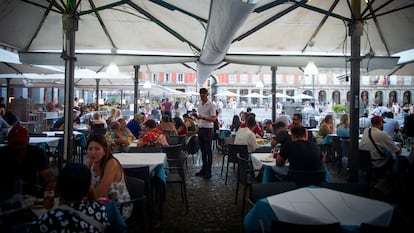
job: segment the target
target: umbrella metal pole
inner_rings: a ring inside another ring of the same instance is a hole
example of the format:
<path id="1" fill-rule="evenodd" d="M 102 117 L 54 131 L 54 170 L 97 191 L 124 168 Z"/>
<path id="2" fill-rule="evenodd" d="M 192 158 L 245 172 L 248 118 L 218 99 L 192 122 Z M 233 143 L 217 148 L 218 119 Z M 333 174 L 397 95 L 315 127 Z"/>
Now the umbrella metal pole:
<path id="1" fill-rule="evenodd" d="M 354 15 L 353 21 L 350 25 L 351 47 L 351 59 L 350 57 L 351 65 L 351 88 L 350 111 L 350 151 L 349 158 L 350 170 L 351 174 L 348 181 L 354 182 L 358 182 L 359 162 L 359 106 L 360 76 L 360 66 L 361 58 L 360 54 L 361 44 L 361 38 L 363 31 L 363 23 L 360 18 L 361 13 L 360 4 L 360 0 L 353 0 L 352 3 L 353 17 Z"/>
<path id="2" fill-rule="evenodd" d="M 271 68 L 272 76 L 272 85 L 271 83 L 272 88 L 271 92 L 272 96 L 272 122 L 275 122 L 276 120 L 276 87 L 276 72 L 277 68 L 276 66 L 272 66 Z"/>
<path id="3" fill-rule="evenodd" d="M 62 17 L 64 33 L 65 36 L 64 41 L 64 47 L 62 56 L 65 61 L 65 105 L 64 114 L 65 118 L 64 131 L 64 144 L 63 159 L 66 159 L 70 164 L 72 157 L 68 155 L 72 155 L 73 151 L 73 109 L 74 101 L 73 103 L 74 89 L 74 81 L 75 63 L 76 59 L 75 54 L 75 33 L 78 29 L 78 19 L 74 15 L 68 14 L 64 14 Z"/>
<path id="4" fill-rule="evenodd" d="M 137 112 L 138 114 L 138 108 L 139 92 L 139 88 L 138 90 L 139 84 L 139 72 L 140 66 L 138 65 L 134 65 L 134 116 Z"/>

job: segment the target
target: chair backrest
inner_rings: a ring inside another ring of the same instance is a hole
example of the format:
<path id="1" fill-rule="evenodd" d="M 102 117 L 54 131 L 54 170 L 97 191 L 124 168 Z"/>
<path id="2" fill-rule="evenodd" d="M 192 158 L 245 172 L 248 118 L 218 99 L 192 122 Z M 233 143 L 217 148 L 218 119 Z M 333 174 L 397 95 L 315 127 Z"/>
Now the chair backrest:
<path id="1" fill-rule="evenodd" d="M 248 158 L 248 149 L 247 145 L 240 145 L 232 144 L 228 144 L 229 150 L 229 155 L 228 160 L 231 162 L 238 162 L 237 155 L 242 158 L 247 160 Z"/>
<path id="2" fill-rule="evenodd" d="M 92 124 L 91 126 L 90 135 L 105 135 L 105 134 L 107 130 L 104 125 L 105 124 Z"/>
<path id="3" fill-rule="evenodd" d="M 274 233 L 298 233 L 296 232 L 305 233 L 326 232 L 332 233 L 341 232 L 341 227 L 339 222 L 327 224 L 315 224 L 317 225 L 300 224 L 290 223 L 278 220 L 274 220 L 272 221 L 271 232 Z"/>
<path id="4" fill-rule="evenodd" d="M 135 177 L 129 176 L 125 176 L 125 179 L 128 191 L 132 200 L 137 198 L 144 197 L 145 195 L 145 181 L 141 179 Z"/>
<path id="5" fill-rule="evenodd" d="M 181 150 L 182 144 L 177 144 L 179 145 L 174 145 L 166 147 L 163 147 L 163 152 L 166 153 L 167 160 L 167 164 L 166 169 L 168 169 L 170 173 L 178 173 L 183 180 L 185 177 L 185 172 L 184 168 L 185 162 L 185 155 Z"/>
<path id="6" fill-rule="evenodd" d="M 150 197 L 151 191 L 151 179 L 150 168 L 147 164 L 147 166 L 136 167 L 132 168 L 124 168 L 124 172 L 126 177 L 132 177 L 137 178 L 143 180 L 145 185 L 144 192 L 147 197 Z"/>
<path id="7" fill-rule="evenodd" d="M 290 181 L 296 182 L 297 186 L 302 187 L 308 186 L 311 185 L 318 185 L 325 180 L 326 173 L 325 170 L 308 171 L 296 170 L 289 169 L 287 176 L 287 180 Z"/>
<path id="8" fill-rule="evenodd" d="M 197 153 L 200 148 L 199 149 L 199 145 L 198 136 L 196 135 L 190 135 L 188 139 L 186 145 L 186 150 L 188 154 L 192 155 Z"/>
<path id="9" fill-rule="evenodd" d="M 186 151 L 186 136 L 184 135 L 169 135 L 168 137 L 167 135 L 167 140 L 169 145 L 174 145 L 181 144 L 182 146 L 182 151 Z"/>
<path id="10" fill-rule="evenodd" d="M 248 175 L 249 177 L 248 171 L 249 167 L 248 166 L 248 149 L 247 145 L 243 145 L 229 144 L 229 151 L 228 160 L 231 162 L 235 161 L 233 162 L 237 163 L 238 171 L 238 181 L 243 184 L 246 184 L 248 180 Z"/>
<path id="11" fill-rule="evenodd" d="M 142 147 L 128 147 L 127 153 L 157 153 L 162 152 L 162 148 L 160 147 L 149 147 L 146 146 Z"/>

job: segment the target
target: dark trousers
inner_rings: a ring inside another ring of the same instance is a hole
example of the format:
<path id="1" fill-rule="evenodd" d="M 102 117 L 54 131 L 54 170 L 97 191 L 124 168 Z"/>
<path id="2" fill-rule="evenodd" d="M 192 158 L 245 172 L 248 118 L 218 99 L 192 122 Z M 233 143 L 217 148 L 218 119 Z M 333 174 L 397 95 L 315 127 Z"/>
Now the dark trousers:
<path id="1" fill-rule="evenodd" d="M 202 159 L 203 165 L 202 170 L 205 172 L 210 172 L 211 174 L 212 161 L 213 157 L 212 156 L 212 148 L 211 150 L 212 145 L 213 129 L 211 128 L 199 128 L 199 132 L 198 136 L 200 148 L 202 155 Z"/>

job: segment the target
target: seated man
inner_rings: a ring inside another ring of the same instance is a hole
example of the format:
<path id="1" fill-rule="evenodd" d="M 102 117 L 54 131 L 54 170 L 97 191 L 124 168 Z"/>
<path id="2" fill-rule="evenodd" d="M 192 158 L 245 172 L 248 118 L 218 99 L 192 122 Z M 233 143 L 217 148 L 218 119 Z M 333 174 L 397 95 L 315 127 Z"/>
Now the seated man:
<path id="1" fill-rule="evenodd" d="M 384 119 L 380 116 L 373 116 L 371 120 L 372 127 L 364 130 L 362 138 L 359 144 L 359 149 L 365 151 L 369 151 L 371 156 L 371 161 L 372 167 L 376 168 L 378 173 L 382 175 L 389 173 L 384 179 L 380 180 L 377 187 L 382 189 L 382 191 L 385 191 L 385 185 L 391 185 L 393 177 L 390 171 L 393 165 L 394 159 L 397 154 L 401 153 L 401 148 L 394 143 L 387 133 L 383 131 Z"/>
<path id="2" fill-rule="evenodd" d="M 291 142 L 287 142 L 281 147 L 280 152 L 276 152 L 276 166 L 284 166 L 287 160 L 289 161 L 289 169 L 296 170 L 307 171 L 311 171 L 320 170 L 322 165 L 321 153 L 318 146 L 314 143 L 306 140 L 306 129 L 303 127 L 293 127 L 290 132 L 291 132 Z"/>
<path id="3" fill-rule="evenodd" d="M 280 121 L 273 124 L 273 130 L 274 128 L 271 144 L 274 148 L 277 144 L 280 144 L 281 146 L 285 143 L 291 141 L 291 137 L 289 133 L 289 131 L 287 131 L 287 126 L 284 122 Z"/>
<path id="4" fill-rule="evenodd" d="M 108 219 L 105 206 L 99 202 L 95 201 L 83 202 L 82 199 L 87 196 L 91 188 L 91 172 L 85 165 L 72 163 L 62 169 L 57 180 L 57 191 L 60 198 L 58 207 L 45 213 L 32 223 L 30 232 L 103 232 L 109 225 Z"/>
<path id="5" fill-rule="evenodd" d="M 254 117 L 255 116 L 248 116 L 247 121 L 247 127 L 241 128 L 237 131 L 234 142 L 234 144 L 241 145 L 247 145 L 248 147 L 248 152 L 251 153 L 255 151 L 258 147 L 258 143 L 257 143 L 255 134 L 253 132 L 256 126 L 256 121 Z"/>
<path id="6" fill-rule="evenodd" d="M 39 185 L 42 184 L 44 187 L 51 184 L 54 179 L 50 168 L 48 164 L 48 159 L 44 150 L 39 147 L 30 145 L 28 144 L 29 140 L 29 135 L 27 130 L 20 126 L 14 126 L 10 131 L 8 135 L 8 145 L 4 147 L 0 148 L 1 161 L 0 168 L 0 176 L 2 180 L 0 183 L 0 200 L 5 200 L 11 198 L 14 192 L 14 185 L 17 179 L 21 179 L 23 183 L 23 194 L 29 194 L 41 197 L 43 197 L 43 192 Z M 40 175 L 42 179 L 42 183 L 38 182 L 38 175 Z"/>

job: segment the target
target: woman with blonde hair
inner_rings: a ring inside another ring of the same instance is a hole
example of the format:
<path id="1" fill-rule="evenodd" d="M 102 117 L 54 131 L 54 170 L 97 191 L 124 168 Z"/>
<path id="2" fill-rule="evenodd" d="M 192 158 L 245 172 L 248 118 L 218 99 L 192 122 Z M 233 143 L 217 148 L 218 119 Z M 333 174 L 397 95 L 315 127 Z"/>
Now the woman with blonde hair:
<path id="1" fill-rule="evenodd" d="M 333 134 L 334 132 L 334 120 L 332 115 L 326 115 L 324 119 L 321 121 L 318 133 L 318 138 L 322 139 L 321 144 L 330 144 L 332 140 L 332 137 L 327 137 L 328 134 Z"/>
<path id="2" fill-rule="evenodd" d="M 349 118 L 348 114 L 345 114 L 341 115 L 340 121 L 338 125 L 336 130 L 338 138 L 339 137 L 349 137 L 350 135 L 350 125 Z"/>

